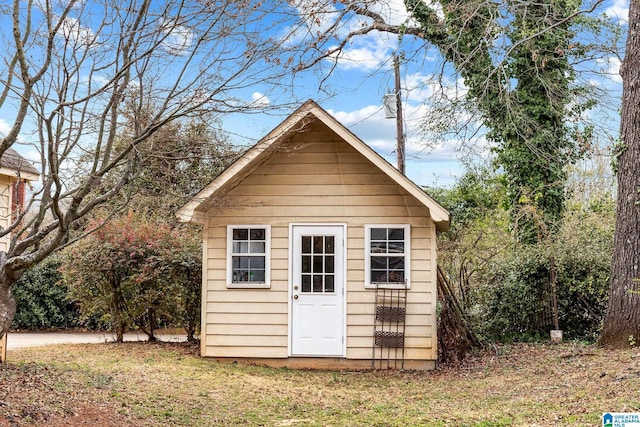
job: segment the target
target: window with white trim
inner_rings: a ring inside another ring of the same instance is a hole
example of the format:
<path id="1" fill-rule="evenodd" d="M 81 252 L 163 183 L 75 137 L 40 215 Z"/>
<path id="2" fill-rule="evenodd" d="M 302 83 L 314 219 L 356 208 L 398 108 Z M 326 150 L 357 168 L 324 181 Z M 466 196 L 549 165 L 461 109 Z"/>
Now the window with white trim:
<path id="1" fill-rule="evenodd" d="M 410 286 L 410 226 L 406 224 L 398 224 L 394 225 L 365 225 L 365 287 L 372 287 L 380 285 L 398 286 L 403 285 Z"/>
<path id="2" fill-rule="evenodd" d="M 233 225 L 227 227 L 227 286 L 233 288 L 270 288 L 270 227 L 265 225 Z"/>

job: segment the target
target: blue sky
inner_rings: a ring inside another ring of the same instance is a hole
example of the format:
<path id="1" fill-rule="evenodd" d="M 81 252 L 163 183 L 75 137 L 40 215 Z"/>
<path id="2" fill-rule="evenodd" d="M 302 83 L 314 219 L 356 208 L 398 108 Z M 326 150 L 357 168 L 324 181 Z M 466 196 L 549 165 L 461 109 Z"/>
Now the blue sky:
<path id="1" fill-rule="evenodd" d="M 400 43 L 396 35 L 374 32 L 354 40 L 345 47 L 342 57 L 328 79 L 326 75 L 330 61 L 325 61 L 318 66 L 293 78 L 288 89 L 275 94 L 258 85 L 244 89 L 247 100 L 267 104 L 288 104 L 289 108 L 267 114 L 235 115 L 220 117 L 231 140 L 240 145 L 252 144 L 274 127 L 300 104 L 310 98 L 315 100 L 364 141 L 395 165 L 396 121 L 383 118 L 382 97 L 393 87 L 392 56 L 397 51 L 407 55 L 401 68 L 402 93 L 407 143 L 407 176 L 420 185 L 451 185 L 463 170 L 461 163 L 487 154 L 488 145 L 481 134 L 464 134 L 439 140 L 419 130 L 430 107 L 428 102 L 439 87 L 436 81 L 443 64 L 438 54 L 422 42 L 406 36 Z M 615 139 L 618 126 L 617 110 L 621 88 L 621 80 L 619 75 L 620 59 L 612 54 L 603 54 L 597 61 L 582 65 L 588 71 L 582 79 L 600 88 L 611 97 L 602 109 L 589 112 L 587 118 L 597 122 L 602 145 L 606 146 L 610 138 Z M 385 0 L 377 3 L 380 12 L 390 23 L 397 24 L 407 21 L 407 14 L 402 0 Z M 605 13 L 619 25 L 625 25 L 628 12 L 628 0 L 606 0 L 595 12 Z M 445 71 L 444 80 L 449 94 L 464 95 L 464 84 Z M 324 14 L 326 21 L 310 23 L 311 30 L 320 29 L 331 23 L 331 13 Z M 312 0 L 297 0 L 291 3 L 298 6 L 297 11 L 303 13 Z M 0 134 L 8 131 L 9 123 L 0 110 Z M 27 157 L 36 160 L 38 154 L 25 147 L 16 147 Z M 183 43 L 189 38 L 187 34 L 176 34 L 176 43 Z M 345 24 L 345 30 L 357 27 L 358 22 L 354 20 Z M 297 43 L 296 37 L 290 37 L 286 43 Z M 288 29 L 280 28 L 283 33 Z"/>
<path id="2" fill-rule="evenodd" d="M 420 130 L 425 114 L 429 110 L 428 101 L 438 86 L 434 81 L 438 76 L 442 62 L 437 52 L 408 36 L 399 44 L 397 36 L 381 33 L 372 33 L 355 40 L 345 48 L 346 60 L 339 60 L 331 76 L 323 82 L 331 96 L 317 89 L 325 74 L 309 72 L 305 74 L 295 94 L 300 103 L 311 97 L 391 163 L 395 164 L 396 125 L 394 120 L 385 119 L 382 107 L 382 97 L 393 85 L 392 56 L 395 51 L 404 52 L 408 56 L 401 67 L 402 90 L 407 140 L 407 176 L 420 185 L 451 185 L 464 169 L 462 163 L 487 154 L 488 145 L 481 134 L 450 137 L 437 141 Z M 586 113 L 587 119 L 595 122 L 601 145 L 605 147 L 616 137 L 618 130 L 617 110 L 621 93 L 620 58 L 612 55 L 603 55 L 596 61 L 581 65 L 585 72 L 579 78 L 599 88 L 609 97 L 600 108 Z M 243 141 L 237 136 L 247 136 L 247 142 L 260 138 L 280 122 L 291 111 L 283 111 L 281 115 L 269 116 L 228 117 L 224 121 L 225 127 L 235 135 L 237 141 Z M 628 0 L 607 0 L 595 12 L 599 14 L 605 13 L 618 25 L 625 25 L 628 14 Z M 403 22 L 407 15 L 402 0 L 384 1 L 387 7 L 380 10 L 391 23 Z M 448 90 L 464 92 L 463 82 L 445 74 Z M 257 99 L 263 96 L 257 87 L 252 95 Z"/>

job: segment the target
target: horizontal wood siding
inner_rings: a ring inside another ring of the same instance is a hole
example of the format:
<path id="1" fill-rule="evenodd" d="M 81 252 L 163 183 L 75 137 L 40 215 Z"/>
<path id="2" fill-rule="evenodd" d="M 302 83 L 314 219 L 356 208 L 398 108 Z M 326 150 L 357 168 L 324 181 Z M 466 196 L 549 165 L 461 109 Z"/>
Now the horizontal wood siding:
<path id="1" fill-rule="evenodd" d="M 0 174 L 0 227 L 5 229 L 11 224 L 11 203 L 12 199 L 11 188 L 12 180 L 8 177 Z M 7 251 L 9 247 L 10 235 L 6 235 L 0 238 L 0 251 Z"/>
<path id="2" fill-rule="evenodd" d="M 347 144 L 341 141 L 334 134 L 319 127 L 312 127 L 311 131 L 298 134 L 221 200 L 222 207 L 208 211 L 205 227 L 205 277 L 206 302 L 203 306 L 204 355 L 218 357 L 251 357 L 255 358 L 288 357 L 288 251 L 290 223 L 347 223 L 347 358 L 371 359 L 374 304 L 374 291 L 364 287 L 364 224 L 411 224 L 411 287 L 408 302 L 406 359 L 431 360 L 436 358 L 435 321 L 435 229 L 426 208 Z M 226 289 L 226 228 L 227 224 L 271 224 L 271 289 Z"/>

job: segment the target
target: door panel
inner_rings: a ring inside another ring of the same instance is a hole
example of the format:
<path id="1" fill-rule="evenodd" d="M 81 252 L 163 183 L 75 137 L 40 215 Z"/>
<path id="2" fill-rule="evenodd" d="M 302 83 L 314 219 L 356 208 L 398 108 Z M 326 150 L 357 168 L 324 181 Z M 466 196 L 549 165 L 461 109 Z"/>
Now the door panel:
<path id="1" fill-rule="evenodd" d="M 293 226 L 292 239 L 292 253 L 291 302 L 292 306 L 291 329 L 291 355 L 318 356 L 343 356 L 344 312 L 344 282 L 345 278 L 344 251 L 344 227 L 329 225 L 319 226 Z"/>

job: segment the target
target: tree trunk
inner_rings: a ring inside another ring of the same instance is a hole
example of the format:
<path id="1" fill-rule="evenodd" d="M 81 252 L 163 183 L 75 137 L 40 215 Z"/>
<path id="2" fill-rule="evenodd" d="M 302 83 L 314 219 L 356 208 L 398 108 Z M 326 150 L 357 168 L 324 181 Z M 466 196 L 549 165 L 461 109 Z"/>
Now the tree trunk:
<path id="1" fill-rule="evenodd" d="M 157 339 L 156 335 L 155 337 L 156 323 L 156 313 L 154 309 L 153 308 L 149 308 L 147 312 L 148 314 L 148 340 L 151 342 L 158 340 Z"/>
<path id="2" fill-rule="evenodd" d="M 640 202 L 640 79 L 640 2 L 630 1 L 629 26 L 625 57 L 621 72 L 623 80 L 623 93 L 621 117 L 621 153 L 618 159 L 618 182 L 617 211 L 608 306 L 602 334 L 599 341 L 600 345 L 610 346 L 622 348 L 631 346 L 632 341 L 640 341 Z"/>
<path id="3" fill-rule="evenodd" d="M 6 279 L 0 281 L 0 337 L 9 331 L 16 312 L 16 303 L 11 291 L 11 282 Z"/>

